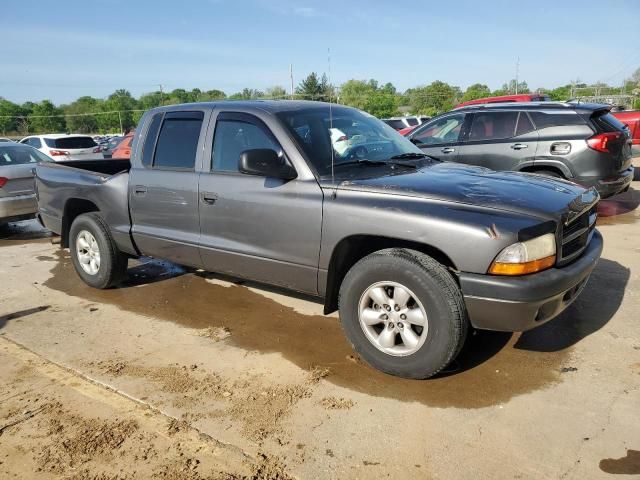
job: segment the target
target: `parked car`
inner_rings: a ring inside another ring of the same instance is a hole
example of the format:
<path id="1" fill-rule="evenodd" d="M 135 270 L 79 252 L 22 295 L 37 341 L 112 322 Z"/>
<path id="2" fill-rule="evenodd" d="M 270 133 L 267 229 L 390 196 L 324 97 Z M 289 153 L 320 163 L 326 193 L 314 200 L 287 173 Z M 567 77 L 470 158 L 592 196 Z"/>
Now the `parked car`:
<path id="1" fill-rule="evenodd" d="M 128 257 L 148 255 L 199 268 L 280 286 L 324 298 L 325 314 L 338 309 L 345 333 L 361 357 L 380 370 L 403 377 L 425 378 L 436 374 L 458 355 L 470 327 L 517 332 L 539 326 L 562 312 L 580 294 L 602 251 L 602 237 L 595 227 L 598 193 L 563 180 L 454 164 L 431 159 L 381 121 L 357 109 L 318 102 L 288 101 L 250 101 L 184 104 L 155 108 L 144 114 L 138 127 L 131 161 L 113 160 L 40 164 L 37 168 L 38 215 L 45 226 L 61 236 L 61 246 L 69 248 L 76 273 L 90 286 L 109 289 L 125 277 Z M 356 149 L 331 150 L 331 127 L 363 137 Z"/>
<path id="2" fill-rule="evenodd" d="M 611 115 L 615 117 L 629 128 L 631 135 L 633 145 L 640 145 L 640 110 L 629 110 L 627 111 L 624 110 L 620 111 L 612 112 Z"/>
<path id="3" fill-rule="evenodd" d="M 422 124 L 431 118 L 427 116 L 401 116 L 397 117 L 393 117 L 381 120 L 396 130 L 402 130 L 411 127 L 415 127 Z"/>
<path id="4" fill-rule="evenodd" d="M 133 132 L 124 136 L 117 145 L 111 152 L 111 158 L 118 159 L 129 159 L 131 155 L 131 147 L 134 136 Z"/>
<path id="5" fill-rule="evenodd" d="M 90 160 L 103 158 L 100 148 L 93 139 L 93 138 L 87 135 L 51 134 L 45 135 L 36 135 L 26 137 L 19 142 L 31 146 L 39 150 L 56 161 L 71 160 Z"/>
<path id="6" fill-rule="evenodd" d="M 623 124 L 609 113 L 610 106 L 604 105 L 536 102 L 469 106 L 446 113 L 415 129 L 407 137 L 423 151 L 429 155 L 442 160 L 487 167 L 496 170 L 511 170 L 543 174 L 567 179 L 584 186 L 594 186 L 604 198 L 626 190 L 633 179 L 630 132 Z"/>
<path id="7" fill-rule="evenodd" d="M 112 158 L 113 151 L 120 143 L 124 137 L 120 136 L 115 136 L 109 138 L 102 146 L 101 150 L 104 158 Z"/>
<path id="8" fill-rule="evenodd" d="M 4 137 L 0 137 L 0 143 L 10 142 L 14 142 L 12 140 Z"/>
<path id="9" fill-rule="evenodd" d="M 397 132 L 403 136 L 406 136 L 414 130 L 418 126 L 414 126 L 410 127 L 407 127 L 397 131 Z"/>
<path id="10" fill-rule="evenodd" d="M 454 107 L 458 108 L 471 105 L 489 104 L 498 103 L 531 102 L 535 102 L 550 101 L 550 97 L 548 95 L 538 93 L 528 94 L 506 95 L 502 96 L 486 97 L 463 102 Z"/>
<path id="11" fill-rule="evenodd" d="M 2 142 L 0 146 L 0 224 L 36 217 L 37 205 L 34 188 L 34 168 L 37 163 L 51 161 L 51 159 L 32 147 L 13 142 Z"/>

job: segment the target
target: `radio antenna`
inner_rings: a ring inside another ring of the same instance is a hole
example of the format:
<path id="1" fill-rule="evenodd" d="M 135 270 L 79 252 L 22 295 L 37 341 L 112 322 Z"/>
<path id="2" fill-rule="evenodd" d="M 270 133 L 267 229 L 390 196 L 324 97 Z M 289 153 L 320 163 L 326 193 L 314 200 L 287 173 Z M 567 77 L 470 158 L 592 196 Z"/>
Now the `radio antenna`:
<path id="1" fill-rule="evenodd" d="M 331 61 L 330 48 L 327 48 L 328 74 L 328 83 L 327 87 L 329 90 L 329 121 L 330 125 L 329 136 L 329 141 L 331 157 L 331 182 L 334 189 L 333 192 L 334 199 L 336 195 L 336 187 L 334 173 L 334 151 L 333 144 L 331 136 L 333 131 L 332 112 L 332 100 L 331 71 Z"/>

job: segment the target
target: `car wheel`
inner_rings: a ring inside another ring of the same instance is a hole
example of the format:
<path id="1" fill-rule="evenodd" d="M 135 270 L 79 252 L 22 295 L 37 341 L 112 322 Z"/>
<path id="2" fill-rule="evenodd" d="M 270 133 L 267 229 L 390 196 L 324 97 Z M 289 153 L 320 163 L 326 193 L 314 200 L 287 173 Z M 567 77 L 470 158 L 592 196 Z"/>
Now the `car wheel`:
<path id="1" fill-rule="evenodd" d="M 347 273 L 340 288 L 339 305 L 341 324 L 354 349 L 372 366 L 384 372 L 405 378 L 424 379 L 435 375 L 455 358 L 464 344 L 469 324 L 465 306 L 460 289 L 447 269 L 428 255 L 408 249 L 386 249 L 369 255 L 358 262 Z"/>
<path id="2" fill-rule="evenodd" d="M 128 257 L 118 250 L 108 227 L 100 215 L 96 213 L 89 213 L 78 216 L 72 223 L 69 236 L 72 262 L 76 271 L 85 283 L 95 288 L 104 289 L 112 287 L 121 281 L 126 275 Z"/>

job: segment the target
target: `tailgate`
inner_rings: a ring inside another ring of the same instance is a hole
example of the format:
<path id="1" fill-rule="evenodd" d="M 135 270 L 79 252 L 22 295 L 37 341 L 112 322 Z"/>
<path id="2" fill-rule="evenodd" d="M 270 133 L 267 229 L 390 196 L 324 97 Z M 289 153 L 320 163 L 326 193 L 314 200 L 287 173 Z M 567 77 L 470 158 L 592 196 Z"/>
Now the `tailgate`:
<path id="1" fill-rule="evenodd" d="M 614 168 L 620 172 L 630 168 L 632 161 L 632 133 L 629 127 L 611 114 L 608 109 L 594 111 L 590 119 L 596 130 L 597 135 L 607 135 L 606 149 L 615 163 Z"/>
<path id="2" fill-rule="evenodd" d="M 34 183 L 33 172 L 36 164 L 17 164 L 19 165 L 4 166 L 0 167 L 0 197 L 9 197 L 21 195 L 28 195 L 34 193 Z"/>

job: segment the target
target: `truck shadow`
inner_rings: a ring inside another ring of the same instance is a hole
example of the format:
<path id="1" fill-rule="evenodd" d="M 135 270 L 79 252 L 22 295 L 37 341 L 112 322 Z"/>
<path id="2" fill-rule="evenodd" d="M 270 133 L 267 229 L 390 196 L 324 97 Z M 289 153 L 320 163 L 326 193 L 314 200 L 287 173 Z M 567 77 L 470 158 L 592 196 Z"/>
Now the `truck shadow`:
<path id="1" fill-rule="evenodd" d="M 306 371 L 311 365 L 330 369 L 326 381 L 349 390 L 373 396 L 392 398 L 405 402 L 416 402 L 438 407 L 479 408 L 503 403 L 516 396 L 548 387 L 563 380 L 562 370 L 569 360 L 571 346 L 602 327 L 611 319 L 620 305 L 630 271 L 613 261 L 601 260 L 583 294 L 569 310 L 558 319 L 536 330 L 521 335 L 505 333 L 479 332 L 471 336 L 455 363 L 438 376 L 426 381 L 407 380 L 382 373 L 370 367 L 360 359 L 346 339 L 337 318 L 321 315 L 321 306 L 316 299 L 301 295 L 298 299 L 311 301 L 304 304 L 277 298 L 280 293 L 290 298 L 290 293 L 274 287 L 265 287 L 249 283 L 247 288 L 240 281 L 175 266 L 167 262 L 145 261 L 129 270 L 131 278 L 119 288 L 104 290 L 92 289 L 79 280 L 67 254 L 60 253 L 60 261 L 55 263 L 51 277 L 44 286 L 90 301 L 113 305 L 123 310 L 164 321 L 170 321 L 192 329 L 224 328 L 231 334 L 221 342 L 255 354 L 280 354 L 282 358 Z M 215 355 L 217 343 L 213 343 L 208 347 Z M 247 369 L 251 369 L 253 362 L 248 360 Z"/>
<path id="2" fill-rule="evenodd" d="M 621 305 L 630 276 L 630 270 L 617 262 L 601 258 L 593 272 L 589 281 L 582 293 L 574 303 L 557 318 L 535 329 L 521 334 L 514 347 L 518 349 L 540 352 L 554 352 L 566 349 L 599 330 L 610 321 Z"/>
<path id="3" fill-rule="evenodd" d="M 12 222 L 5 224 L 0 224 L 0 247 L 5 246 L 17 245 L 35 241 L 42 241 L 52 236 L 50 231 L 44 228 L 35 220 L 25 220 L 27 221 Z"/>
<path id="4" fill-rule="evenodd" d="M 640 203 L 640 191 L 630 188 L 628 191 L 600 201 L 598 205 L 598 225 L 606 225 L 624 223 L 635 223 L 640 217 L 637 210 Z"/>

